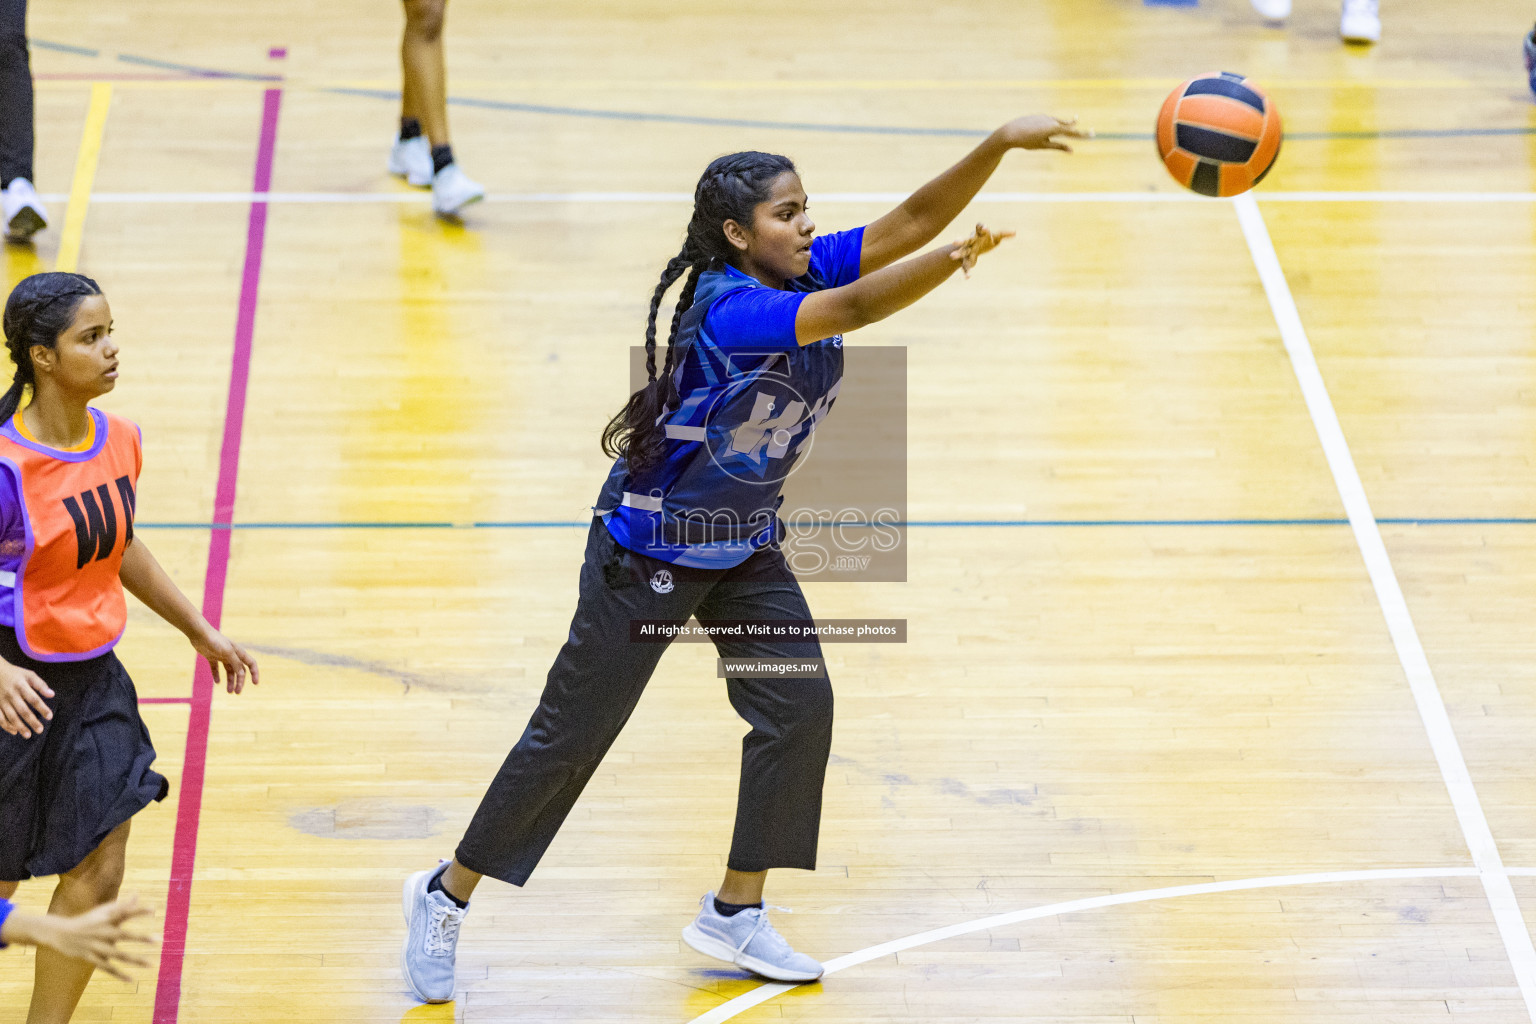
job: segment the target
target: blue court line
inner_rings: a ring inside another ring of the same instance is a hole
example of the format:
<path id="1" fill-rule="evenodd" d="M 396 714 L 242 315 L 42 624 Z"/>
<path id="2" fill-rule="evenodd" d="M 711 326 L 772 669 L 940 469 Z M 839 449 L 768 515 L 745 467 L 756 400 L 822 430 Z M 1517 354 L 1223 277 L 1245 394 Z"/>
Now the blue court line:
<path id="1" fill-rule="evenodd" d="M 912 136 L 986 137 L 991 130 L 890 126 L 759 120 L 546 105 L 458 96 L 450 96 L 447 101 L 451 105 L 546 115 L 640 122 L 654 122 L 721 127 L 738 127 L 835 133 L 886 134 Z M 399 101 L 399 91 L 336 87 L 329 87 L 321 90 L 328 93 Z"/>
<path id="2" fill-rule="evenodd" d="M 115 58 L 121 62 L 170 70 L 202 77 L 268 82 L 283 81 L 282 75 L 259 74 L 211 69 L 128 54 L 118 53 Z"/>
<path id="3" fill-rule="evenodd" d="M 450 95 L 448 104 L 478 108 L 548 115 L 612 120 L 830 133 L 911 136 L 981 138 L 990 134 L 990 130 L 976 129 L 844 124 L 746 119 L 533 104 Z M 1536 135 L 1536 127 L 1487 127 L 1440 129 L 1391 129 L 1355 131 L 1287 132 L 1286 141 L 1373 140 L 1524 136 Z M 336 87 L 328 87 L 323 92 L 397 101 L 401 97 L 399 91 Z M 1152 142 L 1156 136 L 1150 132 L 1100 132 L 1095 133 L 1096 140 Z"/>
<path id="4" fill-rule="evenodd" d="M 1536 518 L 1512 517 L 1487 517 L 1485 518 L 1378 518 L 1377 523 L 1396 525 L 1536 525 Z"/>
<path id="5" fill-rule="evenodd" d="M 505 529 L 587 528 L 591 521 L 477 521 L 462 523 L 442 521 L 337 521 L 255 522 L 224 524 L 201 522 L 138 522 L 134 527 L 142 529 L 314 530 Z M 1088 519 L 1066 520 L 920 520 L 880 525 L 928 528 L 1128 527 L 1311 526 L 1346 526 L 1346 518 L 1232 518 L 1228 519 Z M 1380 517 L 1376 522 L 1386 525 L 1536 525 L 1536 517 Z M 846 527 L 870 526 L 866 523 L 846 523 Z"/>
<path id="6" fill-rule="evenodd" d="M 282 75 L 260 74 L 214 69 L 166 61 L 137 55 L 118 53 L 113 56 L 121 62 L 163 69 L 201 77 L 255 81 L 282 81 Z M 33 38 L 28 40 L 29 45 L 42 49 L 93 57 L 102 57 L 103 51 L 95 49 Z"/>
<path id="7" fill-rule="evenodd" d="M 134 522 L 135 529 L 244 530 L 263 529 L 312 530 L 361 529 L 451 529 L 473 527 L 481 524 L 457 524 L 450 522 L 422 521 L 395 522 L 387 521 L 338 521 L 248 522 L 219 524 L 204 522 L 170 521 L 166 522 Z M 531 524 L 567 526 L 576 524 L 563 523 Z"/>
<path id="8" fill-rule="evenodd" d="M 100 57 L 100 51 L 95 49 L 35 39 L 28 39 L 30 45 L 38 48 L 92 57 Z"/>
<path id="9" fill-rule="evenodd" d="M 1239 526 L 1282 526 L 1347 525 L 1348 519 L 1309 518 L 1305 519 L 1213 519 L 1205 520 L 1183 519 L 1155 520 L 1148 519 L 1060 520 L 949 520 L 911 521 L 905 524 L 910 527 L 989 527 L 993 528 L 1032 527 L 1140 527 Z"/>
<path id="10" fill-rule="evenodd" d="M 1484 128 L 1439 129 L 1401 129 L 1362 131 L 1304 132 L 1286 132 L 1286 141 L 1306 140 L 1311 141 L 1402 139 L 1428 139 L 1470 137 L 1536 136 L 1536 127 L 1488 127 Z"/>

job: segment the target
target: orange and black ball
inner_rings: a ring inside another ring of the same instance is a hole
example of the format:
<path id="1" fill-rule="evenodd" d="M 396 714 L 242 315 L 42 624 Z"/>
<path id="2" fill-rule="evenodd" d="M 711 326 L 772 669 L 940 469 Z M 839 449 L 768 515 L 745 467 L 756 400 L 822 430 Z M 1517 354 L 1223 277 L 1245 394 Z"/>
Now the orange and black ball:
<path id="1" fill-rule="evenodd" d="M 1264 179 L 1279 154 L 1283 133 L 1280 115 L 1273 101 L 1249 79 L 1233 72 L 1205 74 L 1183 83 L 1170 94 L 1158 114 L 1156 140 L 1159 154 L 1172 177 L 1185 187 L 1206 196 L 1227 197 L 1243 194 Z"/>

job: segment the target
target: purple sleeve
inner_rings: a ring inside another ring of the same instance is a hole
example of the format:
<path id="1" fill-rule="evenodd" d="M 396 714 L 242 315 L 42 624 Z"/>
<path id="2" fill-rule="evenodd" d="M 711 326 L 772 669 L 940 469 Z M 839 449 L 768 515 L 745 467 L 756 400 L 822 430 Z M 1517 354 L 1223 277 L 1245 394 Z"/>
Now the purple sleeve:
<path id="1" fill-rule="evenodd" d="M 0 569 L 14 571 L 18 568 L 25 546 L 25 531 L 18 485 L 9 465 L 0 465 Z"/>
<path id="2" fill-rule="evenodd" d="M 18 487 L 9 465 L 0 464 L 0 571 L 15 573 L 19 571 L 25 551 L 26 534 Z M 14 586 L 0 585 L 0 626 L 15 627 Z"/>
<path id="3" fill-rule="evenodd" d="M 811 251 L 811 271 L 826 282 L 826 287 L 841 287 L 859 279 L 864 227 L 817 237 L 813 240 Z"/>
<path id="4" fill-rule="evenodd" d="M 4 923 L 13 909 L 13 905 L 8 900 L 0 899 L 0 930 L 3 930 Z M 6 944 L 0 940 L 0 948 L 5 948 Z"/>
<path id="5" fill-rule="evenodd" d="M 712 341 L 723 349 L 740 348 L 762 349 L 766 348 L 791 349 L 798 347 L 795 324 L 798 308 L 807 295 L 803 292 L 785 291 L 764 287 L 745 287 L 730 292 L 715 302 L 706 315 L 705 326 Z"/>

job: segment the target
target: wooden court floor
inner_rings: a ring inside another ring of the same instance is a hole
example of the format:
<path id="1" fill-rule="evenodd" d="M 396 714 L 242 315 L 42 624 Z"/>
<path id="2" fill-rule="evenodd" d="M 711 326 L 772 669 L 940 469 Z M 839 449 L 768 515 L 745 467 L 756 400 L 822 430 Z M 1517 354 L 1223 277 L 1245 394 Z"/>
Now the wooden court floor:
<path id="1" fill-rule="evenodd" d="M 141 532 L 189 593 L 221 603 L 225 630 L 261 652 L 265 682 L 239 699 L 197 690 L 186 644 L 138 607 L 122 645 L 174 795 L 135 819 L 127 888 L 158 908 L 172 941 L 133 985 L 95 979 L 76 1019 L 113 1022 L 686 1021 L 1407 1024 L 1536 1020 L 1536 826 L 1536 116 L 1518 59 L 1528 2 L 1385 0 L 1385 42 L 1364 52 L 1339 45 L 1333 2 L 1301 0 L 1289 31 L 1262 27 L 1242 0 L 1170 8 L 1120 0 L 861 0 L 773 5 L 454 0 L 447 18 L 455 150 L 492 197 L 451 226 L 383 171 L 394 122 L 399 13 L 394 3 L 55 0 L 32 10 L 40 185 L 56 221 L 32 249 L 6 250 L 9 280 L 56 265 L 69 232 L 112 303 L 125 373 L 106 405 L 144 427 Z M 1014 154 L 964 219 L 1017 229 L 1020 238 L 916 307 L 849 339 L 908 350 L 908 582 L 808 586 L 818 616 L 907 619 L 907 644 L 828 647 L 838 710 L 818 872 L 774 875 L 775 923 L 801 949 L 835 966 L 822 983 L 782 993 L 688 950 L 677 934 L 722 870 L 742 735 L 705 646 L 678 645 L 528 887 L 484 886 L 464 929 L 456 1004 L 416 1008 L 398 974 L 401 878 L 451 851 L 486 782 L 523 726 L 573 609 L 584 521 L 607 467 L 595 437 L 626 392 L 628 356 L 661 265 L 678 247 L 696 175 L 714 155 L 750 147 L 796 158 L 823 231 L 865 224 L 1010 115 L 1041 110 L 1078 115 L 1103 135 L 1074 155 Z M 1152 156 L 1150 124 L 1163 93 L 1193 73 L 1241 70 L 1271 88 L 1292 135 L 1255 204 L 1180 195 Z M 0 1021 L 23 1020 L 31 957 L 0 954 Z"/>

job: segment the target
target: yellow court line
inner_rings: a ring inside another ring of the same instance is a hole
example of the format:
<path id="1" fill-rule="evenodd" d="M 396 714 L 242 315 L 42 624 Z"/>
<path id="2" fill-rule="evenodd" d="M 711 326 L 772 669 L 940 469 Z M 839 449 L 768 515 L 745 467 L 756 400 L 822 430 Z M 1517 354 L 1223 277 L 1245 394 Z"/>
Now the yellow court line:
<path id="1" fill-rule="evenodd" d="M 78 265 L 85 221 L 98 164 L 113 87 L 111 83 L 99 82 L 93 84 L 70 191 L 55 269 L 59 271 L 75 272 Z"/>

